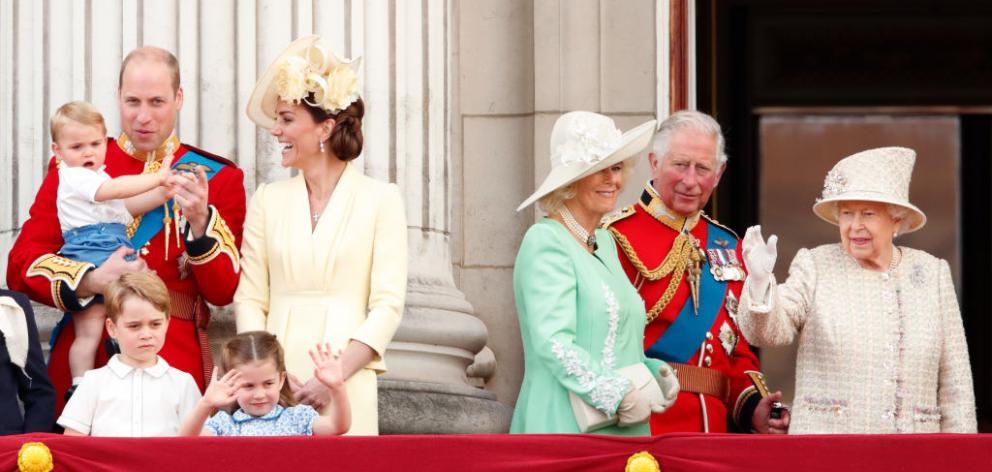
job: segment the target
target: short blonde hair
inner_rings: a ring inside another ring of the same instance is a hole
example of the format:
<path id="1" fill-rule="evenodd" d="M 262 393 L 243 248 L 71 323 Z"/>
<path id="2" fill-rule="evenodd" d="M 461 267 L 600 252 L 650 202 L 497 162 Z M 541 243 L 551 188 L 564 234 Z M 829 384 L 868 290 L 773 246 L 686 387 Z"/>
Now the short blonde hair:
<path id="1" fill-rule="evenodd" d="M 102 129 L 103 134 L 106 134 L 106 129 L 104 117 L 92 104 L 84 101 L 72 101 L 61 105 L 50 118 L 50 130 L 52 141 L 57 142 L 63 128 L 70 123 L 74 123 L 86 126 L 98 127 Z"/>
<path id="2" fill-rule="evenodd" d="M 576 196 L 575 183 L 572 183 L 556 189 L 547 195 L 541 197 L 538 201 L 539 208 L 547 214 L 552 214 L 557 212 L 561 209 L 565 202 L 575 197 Z"/>
<path id="3" fill-rule="evenodd" d="M 558 188 L 537 200 L 538 207 L 548 215 L 558 212 L 566 201 L 570 200 L 576 196 L 576 181 Z M 622 166 L 622 170 L 624 181 L 628 180 L 633 172 L 633 166 L 629 160 L 618 163 Z"/>
<path id="4" fill-rule="evenodd" d="M 154 307 L 165 314 L 168 320 L 171 306 L 169 292 L 163 281 L 157 276 L 150 273 L 136 272 L 122 275 L 119 279 L 110 284 L 105 295 L 106 316 L 115 323 L 121 314 L 124 302 L 129 298 L 134 297 L 147 301 Z"/>

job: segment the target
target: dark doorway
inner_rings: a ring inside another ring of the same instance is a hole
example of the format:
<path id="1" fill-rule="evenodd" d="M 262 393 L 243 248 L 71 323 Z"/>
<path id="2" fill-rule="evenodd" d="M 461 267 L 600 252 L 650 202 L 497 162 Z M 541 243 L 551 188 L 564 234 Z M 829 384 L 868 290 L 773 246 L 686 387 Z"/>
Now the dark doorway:
<path id="1" fill-rule="evenodd" d="M 992 432 L 992 308 L 988 294 L 992 288 L 992 117 L 992 3 L 965 1 L 886 1 L 704 0 L 697 2 L 696 32 L 697 56 L 697 102 L 701 110 L 715 114 L 725 131 L 730 162 L 714 201 L 715 216 L 741 233 L 747 226 L 762 221 L 762 121 L 772 117 L 860 117 L 869 120 L 921 117 L 953 120 L 957 156 L 943 156 L 957 164 L 956 187 L 945 189 L 956 202 L 959 215 L 949 227 L 930 226 L 923 229 L 955 246 L 960 264 L 957 283 L 974 376 L 980 432 Z M 792 144 L 798 158 L 823 152 L 822 147 L 811 149 L 811 144 L 798 141 Z M 778 269 L 786 269 L 793 254 L 780 253 Z M 917 166 L 913 180 L 929 179 L 925 169 Z M 806 172 L 801 159 L 796 160 L 794 172 Z"/>

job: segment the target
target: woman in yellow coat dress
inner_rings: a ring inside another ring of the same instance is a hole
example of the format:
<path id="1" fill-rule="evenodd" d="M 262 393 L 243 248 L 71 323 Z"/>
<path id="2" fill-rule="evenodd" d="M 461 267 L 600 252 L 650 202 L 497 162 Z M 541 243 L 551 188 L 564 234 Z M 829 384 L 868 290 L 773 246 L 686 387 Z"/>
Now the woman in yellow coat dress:
<path id="1" fill-rule="evenodd" d="M 329 395 L 312 374 L 314 368 L 306 350 L 319 342 L 329 342 L 334 349 L 341 349 L 353 419 L 350 434 L 374 435 L 378 433 L 376 375 L 385 371 L 383 355 L 399 324 L 404 302 L 407 272 L 405 211 L 397 186 L 366 177 L 348 163 L 361 153 L 364 105 L 358 94 L 354 63 L 337 60 L 319 37 L 311 36 L 294 41 L 266 71 L 256 85 L 247 109 L 249 119 L 269 130 L 282 146 L 281 165 L 300 170 L 296 177 L 259 186 L 251 200 L 244 229 L 241 280 L 234 299 L 238 332 L 263 329 L 275 334 L 284 347 L 289 378 L 298 400 L 319 410 L 328 407 Z"/>

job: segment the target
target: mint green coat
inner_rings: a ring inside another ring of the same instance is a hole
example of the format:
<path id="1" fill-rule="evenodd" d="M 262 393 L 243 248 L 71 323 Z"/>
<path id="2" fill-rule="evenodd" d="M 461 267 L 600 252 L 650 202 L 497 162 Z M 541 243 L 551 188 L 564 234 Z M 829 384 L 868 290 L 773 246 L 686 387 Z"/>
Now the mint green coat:
<path id="1" fill-rule="evenodd" d="M 615 243 L 608 231 L 596 229 L 598 248 L 593 255 L 588 253 L 558 221 L 547 218 L 530 227 L 523 240 L 514 267 L 514 291 L 525 356 L 525 372 L 511 425 L 511 433 L 579 433 L 569 400 L 569 392 L 574 392 L 587 403 L 610 415 L 614 415 L 629 385 L 629 381 L 617 373 L 617 369 L 639 362 L 645 363 L 652 372 L 657 372 L 663 362 L 645 357 L 643 342 L 646 317 L 643 301 L 628 280 L 619 262 Z M 623 428 L 613 426 L 595 430 L 597 434 L 628 435 L 650 435 L 649 424 Z"/>

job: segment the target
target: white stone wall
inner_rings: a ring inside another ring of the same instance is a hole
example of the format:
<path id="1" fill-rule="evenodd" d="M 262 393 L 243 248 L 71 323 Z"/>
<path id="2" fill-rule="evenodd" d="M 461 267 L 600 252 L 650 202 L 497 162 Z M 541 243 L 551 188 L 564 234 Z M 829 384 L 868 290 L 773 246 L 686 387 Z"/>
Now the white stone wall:
<path id="1" fill-rule="evenodd" d="M 286 177 L 290 172 L 279 167 L 272 139 L 247 119 L 243 111 L 257 76 L 293 38 L 315 33 L 325 36 L 339 56 L 363 56 L 360 78 L 367 103 L 365 151 L 356 164 L 375 178 L 397 182 L 403 187 L 411 227 L 447 234 L 450 220 L 445 204 L 452 197 L 448 191 L 448 18 L 450 6 L 447 0 L 394 1 L 384 0 L 209 0 L 102 1 L 50 0 L 3 0 L 0 4 L 0 146 L 0 254 L 5 256 L 42 180 L 50 153 L 48 117 L 63 102 L 79 99 L 92 101 L 105 116 L 111 136 L 120 132 L 116 93 L 119 65 L 124 55 L 137 46 L 156 45 L 173 51 L 179 58 L 185 98 L 177 126 L 179 138 L 236 161 L 245 171 L 249 195 L 256 183 Z M 0 260 L 5 271 L 6 256 Z"/>

